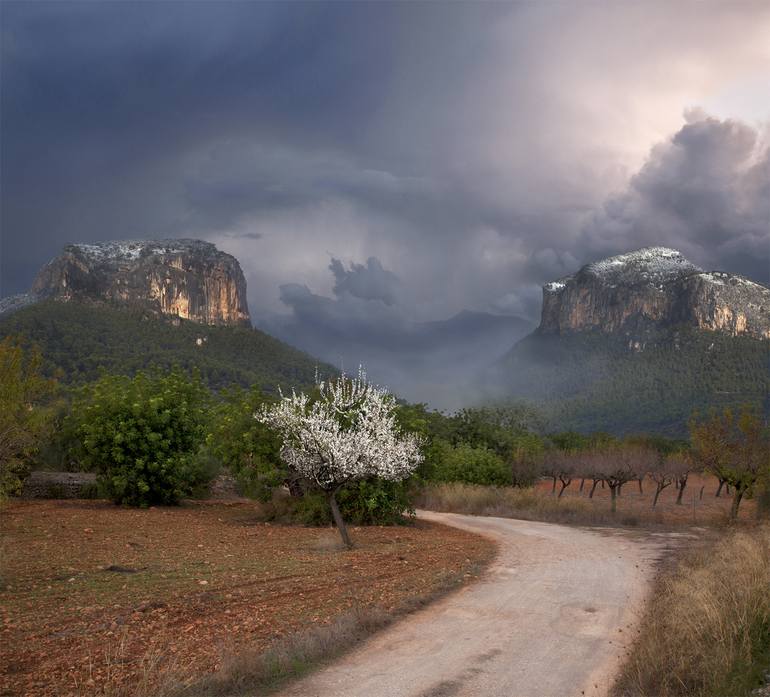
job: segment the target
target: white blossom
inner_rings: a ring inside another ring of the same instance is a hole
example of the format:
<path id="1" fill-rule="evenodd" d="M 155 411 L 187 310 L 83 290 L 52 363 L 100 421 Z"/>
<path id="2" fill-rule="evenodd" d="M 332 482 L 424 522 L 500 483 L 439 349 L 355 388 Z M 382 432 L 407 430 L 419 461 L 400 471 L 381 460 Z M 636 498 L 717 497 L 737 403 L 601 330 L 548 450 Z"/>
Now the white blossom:
<path id="1" fill-rule="evenodd" d="M 344 375 L 337 379 L 317 383 L 319 396 L 315 399 L 303 393 L 283 396 L 276 405 L 267 405 L 255 415 L 258 420 L 277 430 L 283 438 L 281 456 L 289 467 L 324 490 L 331 491 L 346 483 L 372 476 L 394 481 L 403 479 L 410 475 L 422 460 L 420 438 L 412 433 L 402 433 L 396 421 L 394 399 L 386 390 L 368 383 L 364 372 L 360 369 L 357 378 L 349 378 Z"/>

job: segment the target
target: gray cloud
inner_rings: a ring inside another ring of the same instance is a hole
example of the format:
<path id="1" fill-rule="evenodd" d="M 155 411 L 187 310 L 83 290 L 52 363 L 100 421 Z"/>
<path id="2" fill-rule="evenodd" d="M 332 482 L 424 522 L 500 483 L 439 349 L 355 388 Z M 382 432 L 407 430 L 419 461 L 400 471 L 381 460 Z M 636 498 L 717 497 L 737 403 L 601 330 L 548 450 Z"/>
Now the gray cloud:
<path id="1" fill-rule="evenodd" d="M 379 300 L 389 307 L 395 303 L 399 285 L 397 276 L 384 268 L 379 260 L 375 257 L 369 257 L 365 265 L 352 262 L 349 271 L 339 259 L 333 258 L 330 263 L 329 267 L 335 278 L 335 284 L 333 288 L 335 295 L 340 296 L 346 293 L 363 300 Z"/>
<path id="2" fill-rule="evenodd" d="M 620 251 L 634 245 L 665 243 L 679 249 L 705 267 L 736 269 L 765 282 L 770 281 L 770 145 L 758 130 L 736 120 L 719 120 L 697 112 L 671 139 L 655 147 L 646 163 L 631 180 L 626 191 L 610 198 L 583 230 L 586 246 L 597 251 L 611 248 Z"/>
<path id="3" fill-rule="evenodd" d="M 276 336 L 348 371 L 364 364 L 371 377 L 413 401 L 430 400 L 436 407 L 457 408 L 476 392 L 473 381 L 486 367 L 501 356 L 518 340 L 534 328 L 532 324 L 518 317 L 502 314 L 463 312 L 442 321 L 418 322 L 409 319 L 409 312 L 398 300 L 396 275 L 384 268 L 378 258 L 368 258 L 366 265 L 353 262 L 348 270 L 335 258 L 328 267 L 336 281 L 333 298 L 314 293 L 305 285 L 296 283 L 284 284 L 280 287 L 281 301 L 291 310 L 290 314 L 262 315 L 257 326 Z"/>
<path id="4" fill-rule="evenodd" d="M 763 278 L 767 269 L 770 174 L 765 126 L 747 125 L 770 116 L 765 84 L 770 68 L 770 5 L 758 2 L 715 4 L 652 2 L 614 8 L 588 3 L 284 3 L 258 2 L 92 3 L 63 1 L 54 3 L 0 2 L 0 118 L 0 294 L 24 291 L 38 268 L 69 241 L 173 236 L 204 237 L 239 258 L 248 279 L 250 306 L 257 321 L 266 322 L 310 351 L 346 344 L 350 362 L 377 342 L 410 362 L 421 335 L 413 327 L 452 318 L 465 309 L 538 318 L 541 284 L 600 256 L 654 243 L 679 247 L 697 263 Z"/>

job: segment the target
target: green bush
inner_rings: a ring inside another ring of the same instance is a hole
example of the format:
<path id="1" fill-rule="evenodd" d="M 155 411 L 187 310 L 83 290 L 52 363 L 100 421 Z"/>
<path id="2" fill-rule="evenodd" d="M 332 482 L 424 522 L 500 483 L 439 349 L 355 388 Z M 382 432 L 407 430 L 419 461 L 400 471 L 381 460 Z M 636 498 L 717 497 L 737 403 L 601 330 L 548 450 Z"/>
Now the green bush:
<path id="1" fill-rule="evenodd" d="M 31 463 L 38 450 L 40 441 L 50 429 L 50 411 L 41 405 L 52 395 L 54 386 L 52 382 L 43 378 L 40 372 L 42 357 L 37 348 L 25 349 L 17 339 L 7 338 L 0 342 L 0 501 L 11 495 L 20 493 L 23 482 L 29 473 Z"/>
<path id="2" fill-rule="evenodd" d="M 339 506 L 344 519 L 356 525 L 391 525 L 403 522 L 404 515 L 414 515 L 414 510 L 410 500 L 410 485 L 408 480 L 395 482 L 378 479 L 371 479 L 354 483 L 341 491 L 338 496 Z"/>
<path id="3" fill-rule="evenodd" d="M 354 525 L 391 525 L 403 523 L 405 515 L 410 516 L 415 514 L 410 499 L 409 482 L 393 482 L 377 479 L 371 479 L 353 483 L 340 490 L 337 496 L 340 511 L 346 521 Z M 289 519 L 305 525 L 320 526 L 332 524 L 331 511 L 325 495 L 318 491 L 308 491 L 303 496 L 291 498 Z"/>
<path id="4" fill-rule="evenodd" d="M 433 462 L 431 477 L 434 481 L 447 482 L 460 482 L 483 485 L 510 485 L 512 478 L 510 465 L 505 463 L 502 458 L 493 451 L 483 446 L 477 447 L 462 443 L 454 447 L 446 443 L 437 442 L 431 455 Z"/>
<path id="5" fill-rule="evenodd" d="M 415 515 L 411 499 L 411 488 L 409 482 L 389 482 L 382 480 L 372 479 L 356 482 L 347 486 L 338 493 L 337 497 L 340 510 L 347 521 L 354 525 L 391 525 L 404 523 L 408 516 Z M 312 526 L 324 526 L 332 524 L 332 517 L 328 501 L 324 493 L 317 490 L 306 491 L 302 496 L 290 496 L 284 489 L 277 489 L 272 492 L 270 499 L 262 502 L 259 508 L 262 519 L 289 524 L 298 524 Z"/>
<path id="6" fill-rule="evenodd" d="M 82 446 L 82 462 L 88 469 L 97 472 L 101 489 L 116 503 L 144 506 L 152 504 L 171 504 L 192 493 L 205 478 L 205 468 L 197 454 L 205 436 L 205 416 L 208 394 L 198 376 L 191 378 L 176 370 L 167 375 L 148 376 L 142 373 L 133 378 L 118 376 L 105 376 L 85 389 L 73 407 L 73 417 Z"/>
<path id="7" fill-rule="evenodd" d="M 206 443 L 207 448 L 235 477 L 242 492 L 247 496 L 265 502 L 270 500 L 274 488 L 280 485 L 291 476 L 280 458 L 280 438 L 271 430 L 255 418 L 255 413 L 269 400 L 257 386 L 248 391 L 235 387 L 223 392 L 221 401 L 214 406 L 211 412 Z"/>

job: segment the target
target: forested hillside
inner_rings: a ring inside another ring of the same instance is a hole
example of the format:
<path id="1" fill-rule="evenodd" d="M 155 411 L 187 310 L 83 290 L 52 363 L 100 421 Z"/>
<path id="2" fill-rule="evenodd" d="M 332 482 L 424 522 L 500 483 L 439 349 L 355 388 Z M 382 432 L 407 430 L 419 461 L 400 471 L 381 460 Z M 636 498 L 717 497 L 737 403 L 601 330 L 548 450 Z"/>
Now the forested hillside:
<path id="1" fill-rule="evenodd" d="M 532 334 L 518 343 L 493 371 L 497 398 L 527 400 L 543 406 L 551 428 L 555 430 L 574 429 L 582 431 L 604 430 L 617 433 L 655 431 L 672 435 L 685 435 L 691 412 L 747 404 L 757 405 L 766 415 L 770 410 L 770 342 L 683 327 L 649 334 L 643 347 L 630 348 L 627 338 L 588 332 L 563 335 Z"/>
<path id="2" fill-rule="evenodd" d="M 185 320 L 175 322 L 142 309 L 119 307 L 104 303 L 47 300 L 0 317 L 0 338 L 15 334 L 40 347 L 44 361 L 44 372 L 71 384 L 82 384 L 96 379 L 101 372 L 132 374 L 139 370 L 155 367 L 166 369 L 176 366 L 186 370 L 198 369 L 204 381 L 215 390 L 235 383 L 245 386 L 256 384 L 266 391 L 274 393 L 280 384 L 284 389 L 312 385 L 316 367 L 321 375 L 336 372 L 331 366 L 318 362 L 310 356 L 258 330 L 242 327 L 208 326 Z"/>

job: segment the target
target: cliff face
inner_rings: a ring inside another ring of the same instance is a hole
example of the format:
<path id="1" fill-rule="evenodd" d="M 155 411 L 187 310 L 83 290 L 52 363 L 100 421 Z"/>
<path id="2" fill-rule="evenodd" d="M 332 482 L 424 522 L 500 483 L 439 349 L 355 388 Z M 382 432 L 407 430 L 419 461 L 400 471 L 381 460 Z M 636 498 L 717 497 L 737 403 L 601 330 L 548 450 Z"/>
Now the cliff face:
<path id="1" fill-rule="evenodd" d="M 132 241 L 66 245 L 62 253 L 41 269 L 32 286 L 32 293 L 38 296 L 64 299 L 85 298 L 147 304 L 162 313 L 206 324 L 229 325 L 250 325 L 246 296 L 246 283 L 238 261 L 232 256 L 219 251 L 213 244 L 197 240 L 172 239 L 159 241 Z"/>
<path id="2" fill-rule="evenodd" d="M 543 289 L 543 307 L 539 333 L 558 334 L 594 330 L 606 333 L 624 333 L 633 338 L 641 338 L 645 330 L 672 324 L 688 324 L 706 330 L 770 339 L 770 289 L 740 276 L 718 272 L 708 273 L 687 261 L 678 251 L 658 247 L 644 249 L 586 265 L 573 275 L 545 285 Z"/>

